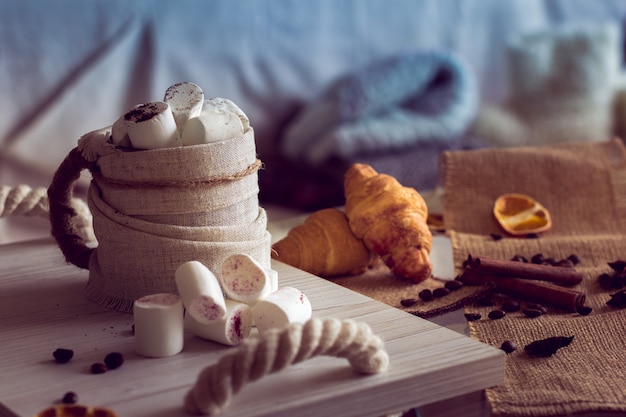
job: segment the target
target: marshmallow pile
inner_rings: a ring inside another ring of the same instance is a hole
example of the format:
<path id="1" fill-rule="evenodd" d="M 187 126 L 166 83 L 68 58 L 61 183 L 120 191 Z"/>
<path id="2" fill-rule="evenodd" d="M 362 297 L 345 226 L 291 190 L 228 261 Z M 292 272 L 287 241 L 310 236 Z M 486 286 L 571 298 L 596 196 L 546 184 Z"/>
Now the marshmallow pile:
<path id="1" fill-rule="evenodd" d="M 153 102 L 137 105 L 123 115 L 113 124 L 110 141 L 117 146 L 139 149 L 153 149 L 211 143 L 225 140 L 240 136 L 250 129 L 250 123 L 248 118 L 240 108 L 230 100 L 223 98 L 215 98 L 205 99 L 202 89 L 196 84 L 189 82 L 182 82 L 170 86 L 166 91 L 163 101 Z"/>
<path id="2" fill-rule="evenodd" d="M 178 294 L 157 294 L 144 296 L 134 302 L 135 346 L 137 354 L 149 357 L 165 357 L 174 355 L 182 351 L 185 330 L 201 338 L 232 346 L 238 344 L 249 335 L 254 325 L 261 335 L 273 328 L 281 329 L 293 323 L 304 323 L 312 317 L 312 307 L 304 292 L 292 287 L 278 287 L 278 275 L 276 271 L 263 267 L 248 254 L 232 254 L 223 261 L 220 279 L 200 261 L 188 261 L 179 266 L 174 274 Z"/>

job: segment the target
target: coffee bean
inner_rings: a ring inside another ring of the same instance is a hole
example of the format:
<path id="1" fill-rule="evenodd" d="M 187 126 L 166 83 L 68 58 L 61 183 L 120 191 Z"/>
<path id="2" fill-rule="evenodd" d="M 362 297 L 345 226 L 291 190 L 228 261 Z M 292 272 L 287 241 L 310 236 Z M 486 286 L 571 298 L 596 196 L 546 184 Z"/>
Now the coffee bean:
<path id="1" fill-rule="evenodd" d="M 510 259 L 513 261 L 521 262 L 526 263 L 528 262 L 528 259 L 525 257 L 521 255 L 515 255 Z"/>
<path id="2" fill-rule="evenodd" d="M 419 298 L 425 301 L 430 301 L 434 298 L 433 293 L 430 289 L 424 289 L 418 293 Z"/>
<path id="3" fill-rule="evenodd" d="M 537 264 L 541 264 L 545 259 L 545 256 L 541 253 L 537 253 L 531 257 L 531 263 Z"/>
<path id="4" fill-rule="evenodd" d="M 539 310 L 542 314 L 547 314 L 547 309 L 543 305 L 536 303 L 531 303 L 533 304 L 529 304 L 526 306 L 527 308 Z"/>
<path id="5" fill-rule="evenodd" d="M 570 268 L 574 267 L 574 263 L 570 260 L 568 259 L 564 259 L 559 261 L 555 264 L 555 266 L 562 267 L 566 267 Z"/>
<path id="6" fill-rule="evenodd" d="M 78 402 L 78 395 L 75 393 L 70 391 L 70 392 L 65 393 L 61 400 L 62 404 L 74 404 Z"/>
<path id="7" fill-rule="evenodd" d="M 440 298 L 445 296 L 449 294 L 450 292 L 450 290 L 448 288 L 444 287 L 439 287 L 441 288 L 436 288 L 432 293 L 435 298 Z"/>
<path id="8" fill-rule="evenodd" d="M 603 273 L 598 276 L 598 282 L 602 288 L 607 290 L 620 289 L 624 288 L 626 285 L 626 277 L 621 273 L 615 273 L 611 274 L 607 273 Z"/>
<path id="9" fill-rule="evenodd" d="M 122 354 L 118 352 L 112 352 L 108 354 L 107 354 L 104 359 L 104 365 L 105 363 L 107 369 L 110 370 L 116 369 L 120 367 L 124 362 L 124 359 Z"/>
<path id="10" fill-rule="evenodd" d="M 491 233 L 490 235 L 492 239 L 492 240 L 497 241 L 501 240 L 504 237 L 500 234 L 494 233 Z"/>
<path id="11" fill-rule="evenodd" d="M 459 280 L 453 280 L 451 281 L 447 281 L 445 284 L 445 288 L 446 288 L 451 291 L 455 291 L 459 289 L 463 286 L 463 283 Z"/>
<path id="12" fill-rule="evenodd" d="M 416 304 L 418 300 L 414 298 L 408 298 L 400 300 L 400 304 L 404 307 L 410 307 Z"/>
<path id="13" fill-rule="evenodd" d="M 92 374 L 102 374 L 106 372 L 107 370 L 107 368 L 105 364 L 103 363 L 93 363 L 90 368 Z"/>
<path id="14" fill-rule="evenodd" d="M 66 363 L 70 361 L 73 357 L 74 353 L 73 350 L 64 348 L 58 348 L 53 352 L 53 356 L 57 363 Z"/>
<path id="15" fill-rule="evenodd" d="M 543 314 L 541 310 L 532 308 L 526 308 L 522 311 L 524 315 L 530 318 L 533 318 L 541 316 Z"/>
<path id="16" fill-rule="evenodd" d="M 557 261 L 553 258 L 545 258 L 541 263 L 541 264 L 546 265 L 554 266 L 556 265 L 558 261 Z"/>
<path id="17" fill-rule="evenodd" d="M 506 314 L 505 311 L 501 310 L 491 310 L 493 311 L 489 312 L 488 317 L 493 320 L 496 320 L 504 318 Z"/>
<path id="18" fill-rule="evenodd" d="M 514 300 L 507 300 L 509 301 L 505 301 L 502 305 L 502 309 L 507 312 L 515 312 L 520 310 L 520 303 Z"/>
<path id="19" fill-rule="evenodd" d="M 465 317 L 467 321 L 476 321 L 481 319 L 481 314 L 479 313 L 465 313 L 464 316 Z"/>
<path id="20" fill-rule="evenodd" d="M 592 307 L 588 306 L 577 306 L 576 310 L 579 315 L 585 316 L 591 313 L 592 311 Z"/>
<path id="21" fill-rule="evenodd" d="M 569 259 L 574 265 L 578 265 L 581 261 L 581 258 L 577 255 L 576 254 L 572 254 L 567 257 L 568 261 Z"/>
<path id="22" fill-rule="evenodd" d="M 537 233 L 531 233 L 524 236 L 524 237 L 528 239 L 537 239 L 541 236 Z"/>
<path id="23" fill-rule="evenodd" d="M 515 342 L 508 340 L 503 342 L 500 348 L 502 350 L 508 354 L 513 352 L 517 349 L 517 345 Z"/>

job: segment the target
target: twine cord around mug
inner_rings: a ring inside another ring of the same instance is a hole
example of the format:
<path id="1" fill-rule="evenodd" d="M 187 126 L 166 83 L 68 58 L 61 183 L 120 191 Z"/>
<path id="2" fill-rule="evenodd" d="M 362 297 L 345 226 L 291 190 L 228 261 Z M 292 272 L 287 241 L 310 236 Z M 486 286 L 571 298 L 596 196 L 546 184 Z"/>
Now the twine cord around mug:
<path id="1" fill-rule="evenodd" d="M 372 332 L 371 328 L 366 323 L 347 320 L 314 318 L 303 324 L 293 324 L 282 330 L 274 329 L 257 338 L 248 338 L 233 351 L 226 354 L 215 364 L 204 368 L 200 373 L 195 384 L 185 396 L 184 405 L 188 413 L 209 415 L 219 413 L 229 402 L 232 396 L 240 390 L 245 383 L 255 381 L 268 374 L 274 373 L 289 366 L 320 355 L 332 356 L 346 358 L 355 370 L 364 374 L 374 374 L 386 371 L 389 364 L 389 357 L 384 348 L 382 340 Z"/>
<path id="2" fill-rule="evenodd" d="M 262 162 L 258 159 L 241 171 L 230 175 L 187 181 L 144 181 L 146 182 L 115 179 L 105 177 L 97 170 L 92 170 L 92 175 L 97 183 L 111 186 L 141 188 L 164 188 L 168 187 L 187 188 L 201 187 L 211 185 L 211 186 L 231 181 L 236 181 L 256 172 L 262 167 Z"/>

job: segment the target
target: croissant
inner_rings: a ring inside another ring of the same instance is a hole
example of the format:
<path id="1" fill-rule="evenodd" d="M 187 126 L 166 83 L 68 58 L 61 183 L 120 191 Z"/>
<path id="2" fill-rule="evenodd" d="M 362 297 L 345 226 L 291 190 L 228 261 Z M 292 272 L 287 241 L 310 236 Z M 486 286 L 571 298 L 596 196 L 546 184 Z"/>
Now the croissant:
<path id="1" fill-rule="evenodd" d="M 432 235 L 426 223 L 428 211 L 425 201 L 415 189 L 402 186 L 393 176 L 377 173 L 369 164 L 352 164 L 345 174 L 344 190 L 346 199 L 345 212 L 349 220 L 350 228 L 357 237 L 362 239 L 369 249 L 378 254 L 395 275 L 410 279 L 417 283 L 422 281 L 432 275 L 432 264 L 429 257 L 432 244 Z"/>
<path id="2" fill-rule="evenodd" d="M 323 276 L 356 275 L 364 272 L 369 266 L 374 264 L 377 257 L 351 231 L 345 213 L 337 208 L 328 208 L 314 212 L 305 219 L 304 223 L 291 229 L 285 238 L 275 243 L 272 247 L 272 258 L 295 267 L 316 275 Z"/>

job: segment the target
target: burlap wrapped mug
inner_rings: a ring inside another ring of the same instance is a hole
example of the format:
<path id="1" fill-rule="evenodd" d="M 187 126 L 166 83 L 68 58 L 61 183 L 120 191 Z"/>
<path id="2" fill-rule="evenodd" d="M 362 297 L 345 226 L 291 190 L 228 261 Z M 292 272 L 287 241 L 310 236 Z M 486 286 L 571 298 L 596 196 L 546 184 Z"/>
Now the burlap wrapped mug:
<path id="1" fill-rule="evenodd" d="M 148 294 L 177 291 L 174 280 L 175 271 L 180 264 L 192 260 L 201 261 L 219 277 L 222 263 L 232 253 L 247 253 L 265 267 L 270 267 L 271 237 L 267 230 L 267 218 L 258 201 L 258 170 L 261 164 L 257 158 L 253 130 L 249 129 L 243 136 L 215 143 L 149 150 L 124 150 L 109 143 L 110 127 L 84 135 L 60 165 L 48 190 L 52 233 L 67 261 L 90 272 L 85 290 L 87 296 L 99 304 L 118 311 L 131 312 L 134 300 Z M 84 239 L 78 229 L 72 200 L 73 190 L 83 170 L 88 170 L 92 175 L 88 193 L 88 204 L 93 217 L 93 227 L 97 242 L 96 246 Z"/>

